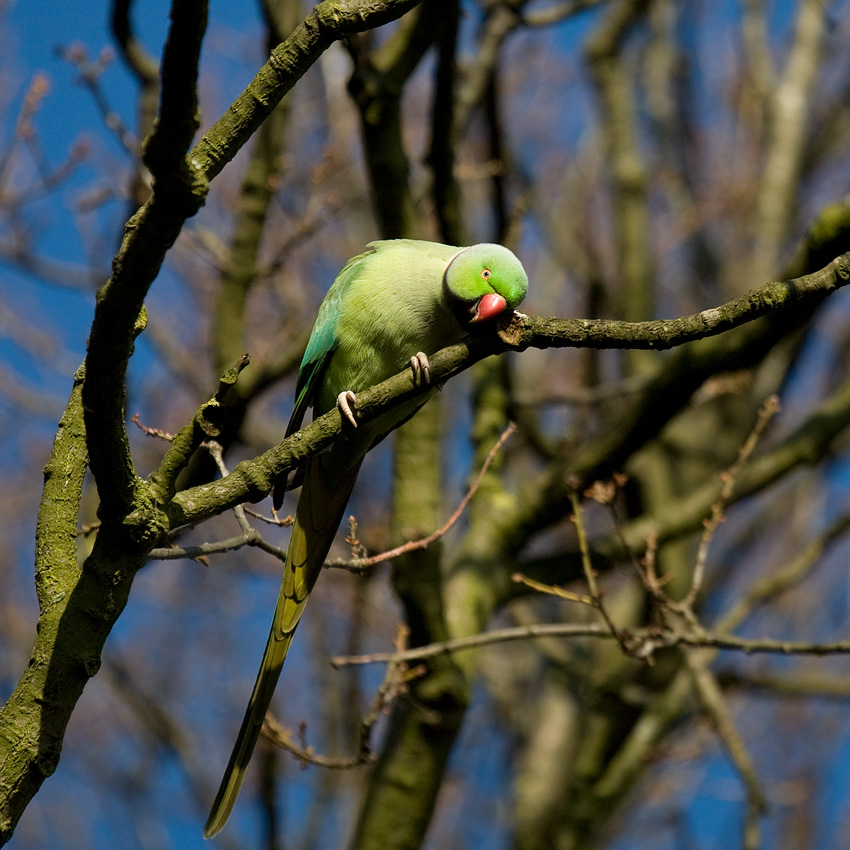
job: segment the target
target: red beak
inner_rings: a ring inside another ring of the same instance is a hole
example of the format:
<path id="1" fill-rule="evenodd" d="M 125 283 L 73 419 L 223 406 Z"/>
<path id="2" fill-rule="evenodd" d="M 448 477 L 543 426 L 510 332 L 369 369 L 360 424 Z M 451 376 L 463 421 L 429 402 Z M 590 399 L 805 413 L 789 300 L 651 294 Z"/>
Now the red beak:
<path id="1" fill-rule="evenodd" d="M 496 316 L 503 312 L 507 307 L 507 303 L 504 297 L 495 293 L 488 293 L 480 299 L 471 322 L 474 323 L 487 320 Z"/>

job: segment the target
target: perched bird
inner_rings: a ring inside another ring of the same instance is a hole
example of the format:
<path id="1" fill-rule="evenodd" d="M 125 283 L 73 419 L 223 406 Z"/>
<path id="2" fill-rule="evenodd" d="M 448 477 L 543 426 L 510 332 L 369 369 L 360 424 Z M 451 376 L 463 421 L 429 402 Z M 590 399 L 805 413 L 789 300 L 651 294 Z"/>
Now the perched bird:
<path id="1" fill-rule="evenodd" d="M 417 379 L 430 383 L 428 355 L 461 339 L 478 326 L 519 305 L 527 292 L 528 276 L 511 250 L 497 244 L 480 244 L 465 248 L 414 240 L 392 240 L 369 243 L 365 252 L 349 261 L 339 274 L 321 306 L 298 375 L 294 410 L 286 434 L 299 430 L 308 405 L 318 416 L 337 406 L 351 425 L 332 448 L 308 460 L 288 549 L 280 593 L 257 679 L 232 753 L 203 834 L 208 838 L 220 832 L 232 810 L 295 630 L 338 528 L 360 466 L 368 450 L 425 404 L 429 393 L 391 409 L 372 421 L 358 425 L 354 413 L 357 392 L 393 376 L 410 364 Z M 285 482 L 275 488 L 274 502 L 276 510 L 282 501 Z"/>

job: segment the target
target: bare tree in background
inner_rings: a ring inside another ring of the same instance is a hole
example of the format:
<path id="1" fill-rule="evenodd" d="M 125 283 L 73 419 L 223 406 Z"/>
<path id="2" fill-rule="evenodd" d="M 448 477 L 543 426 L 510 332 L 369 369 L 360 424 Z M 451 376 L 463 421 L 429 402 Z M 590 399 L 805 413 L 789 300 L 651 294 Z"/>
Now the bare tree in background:
<path id="1" fill-rule="evenodd" d="M 43 147 L 38 129 L 50 116 L 49 81 L 37 75 L 0 153 L 0 258 L 7 268 L 67 292 L 98 292 L 83 365 L 62 348 L 63 317 L 17 309 L 11 285 L 1 289 L 3 334 L 30 371 L 1 367 L 4 504 L 10 536 L 0 561 L 0 684 L 0 840 L 21 847 L 200 846 L 201 827 L 253 678 L 276 594 L 287 537 L 262 501 L 273 483 L 340 433 L 332 413 L 282 443 L 295 374 L 321 297 L 345 260 L 374 238 L 421 237 L 459 245 L 498 240 L 518 252 L 532 278 L 527 317 L 433 359 L 440 395 L 367 459 L 338 547 L 299 631 L 252 773 L 221 846 L 396 848 L 513 847 L 519 850 L 676 846 L 839 847 L 848 807 L 834 789 L 850 733 L 843 715 L 847 695 L 847 437 L 850 421 L 845 294 L 826 297 L 850 279 L 850 70 L 845 57 L 850 18 L 846 2 L 707 4 L 651 0 L 329 1 L 308 12 L 290 0 L 261 4 L 266 44 L 251 45 L 257 76 L 231 105 L 215 103 L 215 79 L 198 72 L 209 12 L 201 0 L 174 3 L 161 63 L 136 38 L 130 0 L 114 0 L 111 23 L 117 52 L 138 85 L 135 105 L 108 103 L 102 82 L 114 70 L 109 50 L 67 46 L 63 52 L 127 159 L 98 162 L 101 176 L 67 219 L 83 233 L 89 266 L 52 259 L 39 242 L 38 215 L 93 152 L 83 142 L 60 155 Z M 417 390 L 403 374 L 360 397 L 365 417 Z M 57 385 L 63 386 L 64 410 L 40 484 Z M 474 494 L 459 519 L 425 546 L 408 545 L 442 528 L 475 478 Z M 37 611 L 29 600 L 32 576 L 21 555 L 34 532 Z M 213 17 L 208 41 L 234 37 Z M 116 207 L 128 221 L 114 233 Z"/>

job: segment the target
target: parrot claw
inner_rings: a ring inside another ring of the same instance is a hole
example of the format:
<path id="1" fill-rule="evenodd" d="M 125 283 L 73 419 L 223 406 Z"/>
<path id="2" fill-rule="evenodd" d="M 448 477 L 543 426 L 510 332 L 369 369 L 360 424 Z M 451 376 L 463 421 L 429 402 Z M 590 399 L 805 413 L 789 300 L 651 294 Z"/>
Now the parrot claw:
<path id="1" fill-rule="evenodd" d="M 337 406 L 344 417 L 349 421 L 353 428 L 358 427 L 354 412 L 356 408 L 356 394 L 350 390 L 345 390 L 338 395 L 337 400 Z"/>
<path id="2" fill-rule="evenodd" d="M 430 364 L 427 355 L 422 352 L 419 352 L 410 358 L 410 363 L 412 370 L 414 379 L 417 383 L 422 377 L 425 383 L 430 383 Z"/>

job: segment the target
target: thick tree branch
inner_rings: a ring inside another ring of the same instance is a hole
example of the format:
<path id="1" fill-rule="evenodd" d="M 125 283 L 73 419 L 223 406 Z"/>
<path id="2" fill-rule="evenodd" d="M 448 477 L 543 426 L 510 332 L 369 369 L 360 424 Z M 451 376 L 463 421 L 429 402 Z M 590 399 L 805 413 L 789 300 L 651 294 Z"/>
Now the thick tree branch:
<path id="1" fill-rule="evenodd" d="M 185 187 L 189 189 L 188 207 L 190 216 L 195 212 L 190 171 L 185 155 L 198 129 L 200 120 L 197 93 L 197 82 L 201 45 L 206 28 L 208 9 L 206 0 L 184 0 L 173 5 L 171 11 L 171 24 L 164 50 L 161 70 L 162 82 L 159 112 L 152 131 L 144 146 L 144 160 L 155 180 L 155 193 L 169 192 L 177 201 Z"/>
<path id="2" fill-rule="evenodd" d="M 777 314 L 817 304 L 832 291 L 850 282 L 850 257 L 849 253 L 837 258 L 820 271 L 794 280 L 770 283 L 722 306 L 679 319 L 631 323 L 606 320 L 588 320 L 515 316 L 494 334 L 472 338 L 438 352 L 430 358 L 432 381 L 442 383 L 489 355 L 530 348 L 578 347 L 666 349 L 737 327 L 769 314 Z M 240 463 L 230 476 L 177 494 L 168 509 L 172 528 L 187 523 L 194 523 L 227 510 L 244 501 L 258 501 L 265 497 L 275 480 L 330 444 L 342 431 L 339 412 L 334 410 L 317 419 L 304 429 L 254 460 Z M 358 394 L 357 419 L 369 422 L 390 407 L 424 392 L 408 370 Z"/>
<path id="3" fill-rule="evenodd" d="M 149 287 L 160 268 L 164 255 L 176 238 L 186 217 L 195 213 L 207 190 L 204 179 L 192 171 L 185 156 L 198 125 L 196 85 L 201 43 L 206 25 L 207 3 L 203 0 L 172 5 L 171 25 L 163 56 L 160 112 L 153 132 L 146 145 L 145 161 L 155 178 L 154 196 L 128 224 L 124 241 L 114 260 L 112 277 L 98 292 L 96 309 L 88 342 L 83 399 L 91 468 L 101 497 L 101 511 L 104 516 L 122 517 L 130 510 L 137 484 L 125 426 L 125 378 L 134 339 L 143 327 L 143 303 Z"/>
<path id="4" fill-rule="evenodd" d="M 44 487 L 39 509 L 36 531 L 35 581 L 40 609 L 43 615 L 60 602 L 73 586 L 79 574 L 77 550 L 77 529 L 79 505 L 88 460 L 81 397 L 84 367 L 80 368 L 75 376 L 72 393 L 56 432 L 50 457 L 44 469 Z"/>
<path id="5" fill-rule="evenodd" d="M 242 95 L 233 102 L 225 113 L 196 146 L 189 157 L 209 180 L 216 176 L 235 155 L 285 95 L 291 90 L 306 71 L 333 42 L 349 34 L 374 28 L 396 19 L 417 5 L 421 0 L 372 0 L 355 4 L 339 0 L 327 0 L 315 7 L 287 40 L 273 50 L 268 62 L 262 67 Z"/>
<path id="6" fill-rule="evenodd" d="M 763 316 L 815 304 L 832 291 L 850 282 L 850 251 L 817 272 L 787 281 L 773 281 L 721 306 L 674 320 L 658 320 L 634 323 L 604 320 L 534 319 L 517 344 L 517 348 L 532 347 L 540 348 L 574 346 L 601 348 L 640 348 L 662 350 L 719 334 Z"/>
<path id="7" fill-rule="evenodd" d="M 101 646 L 125 602 L 133 569 L 128 569 L 133 557 L 130 547 L 105 570 L 101 552 L 110 545 L 110 534 L 99 538 L 84 574 L 78 569 L 77 520 L 87 460 L 86 435 L 83 419 L 82 394 L 83 366 L 75 377 L 74 387 L 56 435 L 49 460 L 45 468 L 45 481 L 36 530 L 36 586 L 40 608 L 37 637 L 30 662 L 11 696 L 0 711 L 0 846 L 6 844 L 23 812 L 44 781 L 57 767 L 67 722 L 86 681 L 98 670 Z M 136 554 L 135 570 L 144 562 Z"/>
<path id="8" fill-rule="evenodd" d="M 184 162 L 175 152 L 178 146 L 188 145 L 194 115 L 180 117 L 179 110 L 190 108 L 194 100 L 183 83 L 174 94 L 163 93 L 160 121 L 164 129 L 155 131 L 151 166 L 157 170 L 158 191 L 127 224 L 124 240 L 114 259 L 112 276 L 100 291 L 88 347 L 88 369 L 83 395 L 92 454 L 91 463 L 106 508 L 119 515 L 129 509 L 137 485 L 124 429 L 124 381 L 132 348 L 132 328 L 137 322 L 145 296 L 187 217 L 193 215 L 204 201 L 209 181 L 226 165 L 327 46 L 343 35 L 387 23 L 417 4 L 418 0 L 376 0 L 355 6 L 342 2 L 322 2 L 284 43 L 275 48 L 250 85 L 193 149 Z M 172 51 L 167 50 L 162 69 L 179 68 L 198 54 L 200 8 L 194 4 L 176 5 L 172 20 L 175 34 L 189 40 L 189 48 L 172 40 Z M 178 166 L 184 180 L 165 177 L 167 165 Z M 174 146 L 168 153 L 161 138 Z"/>

